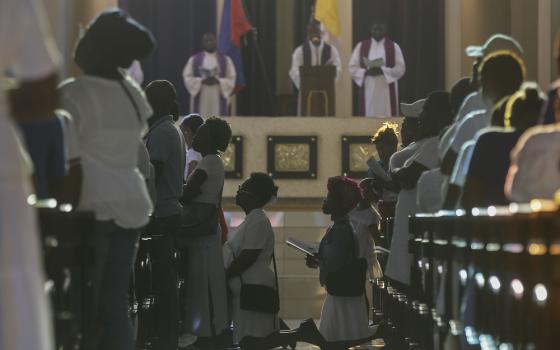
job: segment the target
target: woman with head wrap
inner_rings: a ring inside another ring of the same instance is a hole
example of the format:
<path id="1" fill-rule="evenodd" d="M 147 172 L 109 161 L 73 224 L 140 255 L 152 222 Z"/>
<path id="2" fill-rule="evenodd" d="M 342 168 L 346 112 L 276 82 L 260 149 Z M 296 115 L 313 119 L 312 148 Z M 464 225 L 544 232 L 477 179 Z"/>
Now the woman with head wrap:
<path id="1" fill-rule="evenodd" d="M 331 217 L 333 224 L 327 231 L 320 244 L 318 256 L 307 256 L 307 266 L 320 268 L 320 282 L 322 286 L 326 287 L 327 293 L 321 314 L 320 331 L 325 340 L 327 348 L 345 348 L 363 343 L 372 337 L 374 330 L 369 328 L 368 321 L 368 313 L 364 291 L 364 284 L 366 265 L 365 259 L 359 259 L 359 244 L 353 232 L 348 214 L 363 199 L 357 183 L 347 177 L 331 177 L 327 183 L 328 193 L 323 203 L 323 212 Z"/>
<path id="2" fill-rule="evenodd" d="M 71 165 L 77 174 L 84 174 L 74 179 L 80 190 L 77 209 L 92 211 L 96 219 L 96 274 L 95 278 L 96 300 L 96 326 L 99 333 L 99 348 L 110 350 L 131 350 L 135 348 L 133 331 L 128 312 L 128 292 L 130 277 L 138 245 L 139 230 L 148 223 L 152 205 L 144 180 L 137 169 L 138 157 L 138 143 L 147 126 L 147 120 L 153 113 L 141 90 L 135 82 L 121 73 L 121 69 L 129 67 L 133 61 L 149 54 L 155 45 L 150 33 L 120 10 L 111 10 L 102 13 L 92 21 L 78 41 L 75 53 L 75 61 L 85 74 L 63 82 L 60 88 L 62 105 L 72 115 L 72 122 L 69 126 L 69 153 L 75 155 Z"/>

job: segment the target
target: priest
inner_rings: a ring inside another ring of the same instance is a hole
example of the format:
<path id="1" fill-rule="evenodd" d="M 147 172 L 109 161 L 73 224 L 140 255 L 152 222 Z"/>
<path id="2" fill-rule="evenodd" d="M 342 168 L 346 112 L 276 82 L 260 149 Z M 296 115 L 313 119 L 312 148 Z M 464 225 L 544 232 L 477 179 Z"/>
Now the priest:
<path id="1" fill-rule="evenodd" d="M 349 65 L 349 71 L 354 81 L 359 86 L 359 115 L 371 117 L 395 117 L 399 115 L 398 80 L 402 78 L 406 69 L 404 57 L 398 44 L 386 37 L 386 24 L 377 21 L 370 27 L 371 38 L 358 43 L 353 52 Z"/>
<path id="2" fill-rule="evenodd" d="M 184 84 L 191 97 L 190 100 L 190 113 L 198 113 L 204 117 L 215 116 L 225 116 L 229 115 L 229 103 L 230 97 L 234 89 L 236 80 L 236 74 L 235 67 L 231 59 L 227 56 L 217 52 L 217 42 L 215 34 L 211 33 L 205 33 L 202 39 L 203 51 L 196 54 L 190 57 L 183 71 Z"/>
<path id="3" fill-rule="evenodd" d="M 322 31 L 319 22 L 311 22 L 307 29 L 307 40 L 301 45 L 296 48 L 292 56 L 292 62 L 289 74 L 291 79 L 298 90 L 300 89 L 300 67 L 323 66 L 332 65 L 336 67 L 336 79 L 338 79 L 341 68 L 341 62 L 339 53 L 336 47 L 325 42 L 322 37 Z"/>

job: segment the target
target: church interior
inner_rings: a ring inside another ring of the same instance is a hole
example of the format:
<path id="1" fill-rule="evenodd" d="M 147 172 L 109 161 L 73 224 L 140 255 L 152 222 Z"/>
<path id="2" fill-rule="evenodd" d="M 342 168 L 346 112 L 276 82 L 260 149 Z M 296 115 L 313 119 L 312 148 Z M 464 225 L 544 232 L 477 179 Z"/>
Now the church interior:
<path id="1" fill-rule="evenodd" d="M 0 62 L 0 325 L 0 350 L 36 350 L 324 349 L 450 350 L 455 349 L 557 349 L 560 337 L 553 327 L 560 322 L 560 170 L 560 0 L 0 0 Z"/>

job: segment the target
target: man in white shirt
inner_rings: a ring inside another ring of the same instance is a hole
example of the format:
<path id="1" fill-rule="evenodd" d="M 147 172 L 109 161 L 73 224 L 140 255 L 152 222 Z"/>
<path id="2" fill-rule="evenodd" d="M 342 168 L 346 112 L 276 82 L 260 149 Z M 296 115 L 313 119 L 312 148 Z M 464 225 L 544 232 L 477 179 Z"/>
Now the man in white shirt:
<path id="1" fill-rule="evenodd" d="M 341 68 L 341 62 L 339 53 L 336 47 L 325 42 L 322 38 L 322 32 L 319 23 L 311 23 L 308 27 L 307 32 L 308 40 L 303 44 L 297 47 L 293 53 L 291 67 L 289 73 L 291 79 L 298 90 L 300 89 L 300 67 L 321 66 L 325 66 L 332 65 L 336 67 L 336 80 L 338 80 Z"/>
<path id="2" fill-rule="evenodd" d="M 391 117 L 399 115 L 398 105 L 399 101 L 398 90 L 398 80 L 404 76 L 406 68 L 403 54 L 398 44 L 386 37 L 386 27 L 385 23 L 375 22 L 371 28 L 371 38 L 360 42 L 354 49 L 349 65 L 349 71 L 354 81 L 360 89 L 360 104 L 359 115 L 371 117 Z"/>
<path id="3" fill-rule="evenodd" d="M 11 118 L 21 121 L 30 121 L 52 116 L 56 103 L 56 74 L 58 63 L 58 53 L 53 40 L 48 31 L 44 10 L 37 0 L 2 0 L 0 4 L 0 45 L 2 52 L 0 63 L 0 86 L 9 90 L 0 94 L 0 188 L 0 349 L 21 350 L 53 350 L 51 319 L 48 301 L 43 290 L 44 274 L 35 213 L 26 200 L 32 191 L 30 182 L 32 171 L 30 161 Z M 20 84 L 16 87 L 6 84 L 7 73 Z"/>
<path id="4" fill-rule="evenodd" d="M 235 87 L 236 77 L 235 67 L 230 58 L 223 54 L 217 52 L 217 43 L 215 34 L 211 33 L 205 33 L 202 39 L 203 51 L 196 54 L 190 57 L 183 71 L 184 84 L 191 97 L 190 102 L 190 113 L 198 113 L 204 117 L 217 116 L 225 116 L 229 115 L 229 105 L 230 97 Z"/>

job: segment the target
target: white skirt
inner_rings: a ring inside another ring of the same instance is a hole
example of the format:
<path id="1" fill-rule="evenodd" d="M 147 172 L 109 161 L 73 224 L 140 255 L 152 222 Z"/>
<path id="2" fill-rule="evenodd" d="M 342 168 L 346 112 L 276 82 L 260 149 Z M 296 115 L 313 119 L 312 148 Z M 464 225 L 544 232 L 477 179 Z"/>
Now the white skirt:
<path id="1" fill-rule="evenodd" d="M 278 315 L 251 311 L 242 310 L 240 307 L 240 295 L 233 295 L 232 302 L 233 335 L 234 343 L 239 343 L 244 337 L 248 336 L 252 337 L 263 338 L 271 334 L 279 329 Z"/>
<path id="2" fill-rule="evenodd" d="M 189 244 L 187 248 L 188 260 L 186 282 L 186 331 L 191 334 L 203 337 L 218 335 L 227 328 L 229 323 L 225 274 L 220 236 L 216 233 L 215 235 L 195 238 Z"/>
<path id="3" fill-rule="evenodd" d="M 374 330 L 370 329 L 365 296 L 353 297 L 347 297 L 333 296 L 327 293 L 322 309 L 319 330 L 325 339 L 330 342 L 337 341 L 352 341 L 367 338 L 373 335 Z"/>

